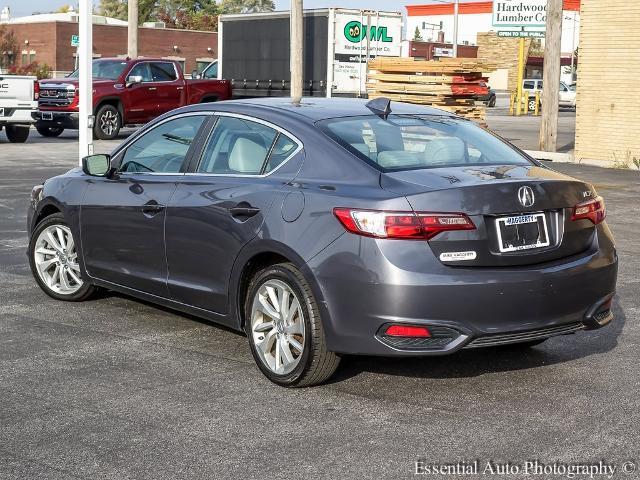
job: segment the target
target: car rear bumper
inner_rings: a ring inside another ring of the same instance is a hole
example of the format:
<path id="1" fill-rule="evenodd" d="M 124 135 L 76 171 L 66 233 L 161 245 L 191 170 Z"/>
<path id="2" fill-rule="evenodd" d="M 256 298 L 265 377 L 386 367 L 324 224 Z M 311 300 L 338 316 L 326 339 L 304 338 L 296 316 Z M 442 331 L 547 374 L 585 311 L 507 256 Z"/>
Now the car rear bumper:
<path id="1" fill-rule="evenodd" d="M 67 129 L 79 129 L 79 113 L 77 112 L 40 111 L 32 112 L 33 119 L 40 125 L 47 127 L 61 127 Z"/>
<path id="2" fill-rule="evenodd" d="M 527 341 L 601 327 L 613 319 L 609 307 L 616 287 L 617 257 L 608 228 L 601 223 L 590 250 L 569 258 L 528 267 L 472 268 L 443 266 L 424 243 L 398 240 L 378 240 L 346 234 L 308 263 L 321 291 L 324 324 L 329 348 L 339 353 L 380 355 L 441 355 L 462 349 Z M 388 338 L 383 334 L 390 324 L 426 326 L 433 334 L 429 340 Z"/>
<path id="3" fill-rule="evenodd" d="M 27 108 L 14 108 L 4 107 L 2 110 L 4 111 L 4 115 L 0 115 L 0 125 L 12 124 L 25 125 L 29 125 L 34 123 L 32 116 L 33 109 Z"/>

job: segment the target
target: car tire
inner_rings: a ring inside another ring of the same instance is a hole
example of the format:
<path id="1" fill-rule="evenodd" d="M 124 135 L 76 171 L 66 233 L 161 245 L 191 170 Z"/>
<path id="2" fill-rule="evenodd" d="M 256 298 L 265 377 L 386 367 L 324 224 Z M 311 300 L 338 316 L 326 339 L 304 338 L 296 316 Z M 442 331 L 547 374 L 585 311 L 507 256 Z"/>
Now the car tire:
<path id="1" fill-rule="evenodd" d="M 244 306 L 245 316 L 245 328 L 254 360 L 264 375 L 275 384 L 287 387 L 305 387 L 320 384 L 332 376 L 339 364 L 340 357 L 327 349 L 325 336 L 318 306 L 310 286 L 299 269 L 290 263 L 282 263 L 267 267 L 255 274 L 248 287 Z"/>
<path id="2" fill-rule="evenodd" d="M 36 226 L 30 238 L 28 249 L 28 254 L 31 271 L 41 289 L 48 295 L 57 300 L 77 302 L 89 298 L 95 291 L 95 287 L 82 279 L 77 257 L 76 243 L 69 227 L 61 213 L 56 213 L 45 218 Z M 59 240 L 61 235 L 63 241 Z"/>
<path id="3" fill-rule="evenodd" d="M 535 99 L 529 99 L 528 110 L 532 112 L 535 111 L 536 101 Z"/>
<path id="4" fill-rule="evenodd" d="M 487 106 L 491 108 L 495 107 L 496 105 L 496 98 L 497 97 L 493 96 L 489 99 Z"/>
<path id="5" fill-rule="evenodd" d="M 103 105 L 98 110 L 95 117 L 94 131 L 94 135 L 97 139 L 104 140 L 112 140 L 117 137 L 122 126 L 122 121 L 119 110 L 112 105 Z"/>
<path id="6" fill-rule="evenodd" d="M 46 137 L 57 137 L 61 135 L 64 131 L 64 127 L 53 127 L 47 126 L 37 123 L 36 123 L 35 127 L 37 131 L 41 136 Z"/>
<path id="7" fill-rule="evenodd" d="M 20 125 L 6 125 L 6 135 L 8 140 L 12 143 L 25 143 L 29 136 L 30 130 L 30 126 Z"/>

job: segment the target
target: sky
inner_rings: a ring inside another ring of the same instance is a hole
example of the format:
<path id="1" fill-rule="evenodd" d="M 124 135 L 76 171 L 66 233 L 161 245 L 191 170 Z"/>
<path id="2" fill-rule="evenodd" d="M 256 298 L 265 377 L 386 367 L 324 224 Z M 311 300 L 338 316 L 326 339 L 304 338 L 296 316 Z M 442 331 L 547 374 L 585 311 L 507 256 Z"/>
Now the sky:
<path id="1" fill-rule="evenodd" d="M 422 4 L 431 3 L 435 0 L 403 0 L 399 2 L 395 2 L 387 0 L 304 0 L 304 8 L 338 7 L 349 8 L 363 8 L 377 10 L 400 11 L 405 14 L 404 5 L 411 4 Z M 12 16 L 14 17 L 30 15 L 35 12 L 50 12 L 65 4 L 77 4 L 78 0 L 0 0 L 0 9 L 6 6 L 10 7 Z M 277 10 L 287 10 L 290 4 L 289 0 L 275 0 Z"/>

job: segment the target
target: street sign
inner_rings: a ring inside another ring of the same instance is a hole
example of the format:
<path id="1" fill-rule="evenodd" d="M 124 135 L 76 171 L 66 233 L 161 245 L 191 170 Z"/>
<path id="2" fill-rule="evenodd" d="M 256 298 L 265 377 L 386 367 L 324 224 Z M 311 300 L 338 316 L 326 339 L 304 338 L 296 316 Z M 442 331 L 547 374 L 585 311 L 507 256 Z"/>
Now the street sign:
<path id="1" fill-rule="evenodd" d="M 493 13 L 492 20 L 493 26 L 500 27 L 543 27 L 546 23 L 546 15 L 547 0 L 494 0 L 493 5 Z"/>
<path id="2" fill-rule="evenodd" d="M 79 47 L 79 36 L 77 35 L 72 35 L 71 38 L 71 46 L 76 48 Z"/>
<path id="3" fill-rule="evenodd" d="M 545 31 L 497 31 L 498 37 L 519 38 L 545 38 Z"/>

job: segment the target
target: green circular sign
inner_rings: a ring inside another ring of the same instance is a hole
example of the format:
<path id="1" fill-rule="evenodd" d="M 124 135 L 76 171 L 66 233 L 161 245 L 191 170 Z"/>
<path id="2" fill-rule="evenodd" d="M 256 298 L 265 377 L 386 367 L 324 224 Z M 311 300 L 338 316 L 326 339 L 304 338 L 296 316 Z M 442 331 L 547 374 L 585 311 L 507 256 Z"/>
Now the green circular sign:
<path id="1" fill-rule="evenodd" d="M 349 21 L 345 26 L 344 30 L 344 34 L 347 39 L 348 40 L 353 43 L 357 43 L 361 41 L 365 36 L 366 34 L 360 21 Z"/>

